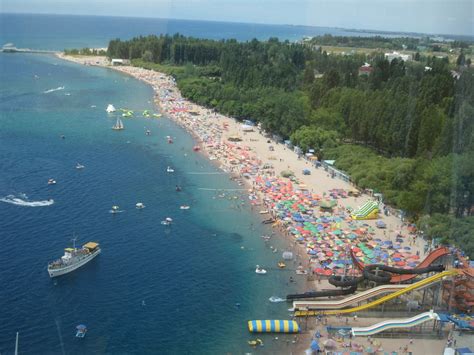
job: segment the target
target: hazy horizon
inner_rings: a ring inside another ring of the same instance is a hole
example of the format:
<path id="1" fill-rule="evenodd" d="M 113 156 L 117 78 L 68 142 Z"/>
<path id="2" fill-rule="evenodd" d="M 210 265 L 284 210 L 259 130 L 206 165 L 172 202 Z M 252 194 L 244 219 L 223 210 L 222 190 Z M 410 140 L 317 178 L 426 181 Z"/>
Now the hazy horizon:
<path id="1" fill-rule="evenodd" d="M 50 16 L 65 16 L 88 17 L 102 17 L 140 19 L 144 19 L 151 20 L 155 19 L 160 20 L 187 21 L 225 23 L 243 24 L 269 26 L 290 26 L 297 27 L 320 28 L 331 28 L 364 33 L 410 34 L 445 36 L 468 37 L 474 38 L 474 34 L 459 34 L 453 33 L 431 32 L 432 33 L 425 32 L 397 30 L 388 30 L 373 28 L 360 28 L 336 26 L 324 26 L 283 23 L 264 23 L 244 21 L 238 21 L 210 20 L 202 19 L 180 18 L 173 18 L 153 17 L 125 15 L 105 15 L 83 14 L 44 13 L 18 12 L 0 12 L 0 15 L 27 15 Z M 349 34 L 346 36 L 354 36 Z"/>
<path id="2" fill-rule="evenodd" d="M 0 9 L 0 13 L 58 15 L 99 16 L 149 18 L 246 23 L 269 25 L 285 25 L 319 27 L 330 27 L 371 31 L 474 36 L 474 7 L 470 0 L 439 1 L 413 0 L 390 0 L 384 1 L 368 0 L 338 0 L 334 1 L 318 0 L 311 1 L 299 0 L 189 0 L 160 0 L 156 1 L 146 0 L 139 0 L 132 2 L 125 0 L 72 0 L 67 3 L 59 0 L 25 0 L 20 3 L 14 0 L 3 0 Z"/>

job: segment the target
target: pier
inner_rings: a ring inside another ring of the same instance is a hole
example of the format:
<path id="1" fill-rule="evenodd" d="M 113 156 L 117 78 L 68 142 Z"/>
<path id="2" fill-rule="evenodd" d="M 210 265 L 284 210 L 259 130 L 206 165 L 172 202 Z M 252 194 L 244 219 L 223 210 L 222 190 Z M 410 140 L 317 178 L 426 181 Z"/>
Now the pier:
<path id="1" fill-rule="evenodd" d="M 30 53 L 49 54 L 53 54 L 57 51 L 47 50 L 32 49 L 26 48 L 18 48 L 13 45 L 14 44 L 8 43 L 3 46 L 0 50 L 0 52 L 7 53 Z"/>

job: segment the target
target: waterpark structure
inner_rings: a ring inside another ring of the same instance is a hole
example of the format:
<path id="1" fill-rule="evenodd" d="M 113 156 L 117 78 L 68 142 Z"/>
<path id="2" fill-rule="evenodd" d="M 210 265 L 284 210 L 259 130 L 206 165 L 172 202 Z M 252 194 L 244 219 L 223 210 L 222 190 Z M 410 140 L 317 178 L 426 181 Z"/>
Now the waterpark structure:
<path id="1" fill-rule="evenodd" d="M 410 318 L 400 319 L 392 319 L 388 320 L 366 327 L 353 327 L 351 331 L 354 337 L 361 336 L 372 336 L 381 332 L 396 328 L 410 328 L 432 320 L 440 320 L 440 316 L 432 311 L 422 313 Z"/>
<path id="2" fill-rule="evenodd" d="M 363 205 L 356 210 L 352 215 L 352 219 L 355 220 L 361 220 L 374 219 L 378 218 L 379 208 L 379 204 L 375 201 L 368 201 Z"/>
<path id="3" fill-rule="evenodd" d="M 353 263 L 362 275 L 358 276 L 331 276 L 328 281 L 339 289 L 327 290 L 288 295 L 286 300 L 293 301 L 294 316 L 301 319 L 313 316 L 321 317 L 335 315 L 360 315 L 380 317 L 389 313 L 388 319 L 366 327 L 344 327 L 343 331 L 349 331 L 352 337 L 375 336 L 442 336 L 443 325 L 448 322 L 456 325 L 457 328 L 473 331 L 474 325 L 470 316 L 460 317 L 454 314 L 469 311 L 474 304 L 474 277 L 473 270 L 469 268 L 452 268 L 452 254 L 448 248 L 441 247 L 434 250 L 417 266 L 411 269 L 404 269 L 375 264 L 365 265 L 351 252 Z M 411 310 L 428 309 L 431 311 L 412 315 Z M 407 314 L 407 318 L 392 318 L 394 313 Z M 367 288 L 357 293 L 358 287 Z"/>

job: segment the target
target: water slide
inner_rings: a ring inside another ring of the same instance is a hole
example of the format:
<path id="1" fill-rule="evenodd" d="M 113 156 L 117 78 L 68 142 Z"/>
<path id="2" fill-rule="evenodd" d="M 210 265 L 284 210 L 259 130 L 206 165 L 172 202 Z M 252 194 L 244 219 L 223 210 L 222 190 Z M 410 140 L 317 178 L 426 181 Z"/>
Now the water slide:
<path id="1" fill-rule="evenodd" d="M 323 291 L 313 291 L 307 292 L 300 294 L 290 294 L 286 296 L 286 300 L 289 301 L 296 299 L 318 298 L 321 297 L 344 296 L 343 295 L 351 294 L 357 291 L 357 284 L 346 289 L 339 289 Z"/>
<path id="2" fill-rule="evenodd" d="M 293 309 L 300 309 L 304 308 L 309 309 L 340 309 L 357 303 L 376 296 L 397 291 L 403 289 L 407 287 L 407 285 L 382 285 L 350 296 L 342 299 L 337 300 L 315 301 L 293 301 Z"/>
<path id="3" fill-rule="evenodd" d="M 431 252 L 416 268 L 412 269 L 398 269 L 401 271 L 393 271 L 398 275 L 393 275 L 390 280 L 390 283 L 402 283 L 414 279 L 417 275 L 421 273 L 430 272 L 429 269 L 432 263 L 441 257 L 449 254 L 449 249 L 445 247 L 440 247 Z M 351 249 L 351 256 L 353 260 L 354 264 L 359 270 L 363 271 L 366 267 L 363 263 L 358 260 L 354 254 L 354 253 Z M 436 271 L 435 269 L 430 271 Z"/>
<path id="4" fill-rule="evenodd" d="M 307 310 L 301 311 L 295 311 L 295 316 L 313 316 L 322 313 L 328 315 L 340 314 L 344 314 L 358 312 L 363 310 L 368 309 L 393 299 L 411 291 L 430 285 L 433 283 L 438 281 L 445 277 L 453 276 L 459 273 L 457 269 L 452 270 L 444 271 L 435 275 L 431 276 L 413 284 L 408 285 L 402 289 L 399 290 L 388 295 L 371 302 L 363 305 L 351 308 L 339 310 L 319 311 L 311 311 Z"/>
<path id="5" fill-rule="evenodd" d="M 374 201 L 368 201 L 356 211 L 352 214 L 352 219 L 357 220 L 376 219 L 378 216 L 378 203 Z"/>
<path id="6" fill-rule="evenodd" d="M 438 320 L 440 319 L 438 315 L 432 311 L 426 312 L 410 318 L 400 319 L 393 319 L 385 321 L 366 327 L 352 327 L 352 334 L 354 337 L 361 336 L 368 336 L 376 334 L 390 329 L 397 328 L 410 328 L 428 321 L 433 320 Z"/>

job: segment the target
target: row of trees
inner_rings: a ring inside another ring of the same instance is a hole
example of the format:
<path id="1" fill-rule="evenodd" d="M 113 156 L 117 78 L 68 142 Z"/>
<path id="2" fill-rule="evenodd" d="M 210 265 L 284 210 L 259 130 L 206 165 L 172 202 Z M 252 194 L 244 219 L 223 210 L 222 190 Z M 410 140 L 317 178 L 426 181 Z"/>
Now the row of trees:
<path id="1" fill-rule="evenodd" d="M 67 55 L 77 55 L 96 56 L 105 56 L 107 53 L 107 51 L 103 49 L 98 49 L 92 48 L 94 49 L 89 48 L 85 47 L 87 48 L 77 49 L 65 49 L 64 52 Z"/>
<path id="2" fill-rule="evenodd" d="M 463 218 L 473 214 L 474 122 L 474 71 L 466 67 L 457 68 L 445 58 L 420 57 L 418 62 L 405 62 L 395 59 L 390 62 L 378 53 L 346 56 L 332 55 L 307 45 L 282 42 L 274 39 L 264 42 L 253 40 L 248 42 L 203 40 L 176 35 L 140 37 L 129 41 L 110 41 L 108 56 L 132 59 L 135 65 L 166 70 L 175 76 L 182 94 L 193 101 L 239 119 L 251 119 L 260 123 L 265 130 L 290 139 L 304 149 L 316 149 L 320 156 L 336 159 L 336 165 L 349 173 L 360 186 L 375 188 L 382 192 L 390 202 L 405 210 L 414 218 L 437 214 L 454 218 Z M 372 73 L 359 76 L 359 67 L 367 62 L 372 65 Z M 460 78 L 453 78 L 452 69 L 459 70 Z"/>

